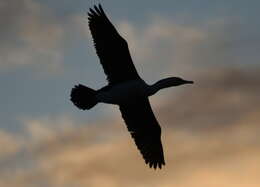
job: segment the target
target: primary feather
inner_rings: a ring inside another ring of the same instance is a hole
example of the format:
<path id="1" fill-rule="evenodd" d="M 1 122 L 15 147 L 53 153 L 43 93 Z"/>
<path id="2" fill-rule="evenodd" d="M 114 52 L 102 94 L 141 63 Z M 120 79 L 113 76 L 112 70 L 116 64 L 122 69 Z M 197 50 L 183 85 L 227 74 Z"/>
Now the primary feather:
<path id="1" fill-rule="evenodd" d="M 96 52 L 100 60 L 100 62 L 103 67 L 105 73 L 110 84 L 114 84 L 125 81 L 130 80 L 138 79 L 139 77 L 131 58 L 127 43 L 119 34 L 107 17 L 100 4 L 98 7 L 94 5 L 94 10 L 90 8 L 88 14 L 89 26 L 93 39 Z"/>

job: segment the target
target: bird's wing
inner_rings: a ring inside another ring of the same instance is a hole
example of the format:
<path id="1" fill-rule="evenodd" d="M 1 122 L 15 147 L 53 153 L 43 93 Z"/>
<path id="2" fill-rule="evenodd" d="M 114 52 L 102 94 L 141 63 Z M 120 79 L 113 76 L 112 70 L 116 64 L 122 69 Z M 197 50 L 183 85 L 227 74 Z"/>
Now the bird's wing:
<path id="1" fill-rule="evenodd" d="M 129 80 L 138 79 L 139 77 L 131 58 L 127 43 L 119 34 L 107 17 L 100 4 L 98 7 L 94 5 L 94 9 L 90 8 L 88 14 L 89 26 L 93 39 L 97 54 L 103 67 L 105 73 L 110 84 L 116 83 Z"/>
<path id="2" fill-rule="evenodd" d="M 146 163 L 151 167 L 157 168 L 157 165 L 160 169 L 165 164 L 163 152 L 163 148 L 161 142 L 161 129 L 154 115 L 148 99 L 149 98 L 140 98 L 139 100 L 130 104 L 120 105 L 120 109 L 123 118 L 131 135 L 134 140 L 137 147 L 140 151 Z"/>

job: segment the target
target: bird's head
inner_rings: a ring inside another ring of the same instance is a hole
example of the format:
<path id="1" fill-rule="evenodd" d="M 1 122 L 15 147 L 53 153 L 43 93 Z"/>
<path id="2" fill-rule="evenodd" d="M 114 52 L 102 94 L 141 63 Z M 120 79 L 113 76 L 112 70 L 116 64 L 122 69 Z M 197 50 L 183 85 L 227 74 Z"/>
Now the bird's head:
<path id="1" fill-rule="evenodd" d="M 153 95 L 154 94 L 159 90 L 165 88 L 177 86 L 185 84 L 193 84 L 193 81 L 184 80 L 184 79 L 177 77 L 170 77 L 168 78 L 167 78 L 160 80 L 154 84 L 150 86 L 149 95 Z"/>
<path id="2" fill-rule="evenodd" d="M 159 81 L 157 82 L 163 83 L 165 85 L 173 86 L 177 86 L 185 84 L 192 84 L 195 82 L 191 81 L 185 80 L 179 77 L 168 77 L 170 78 L 166 78 Z"/>

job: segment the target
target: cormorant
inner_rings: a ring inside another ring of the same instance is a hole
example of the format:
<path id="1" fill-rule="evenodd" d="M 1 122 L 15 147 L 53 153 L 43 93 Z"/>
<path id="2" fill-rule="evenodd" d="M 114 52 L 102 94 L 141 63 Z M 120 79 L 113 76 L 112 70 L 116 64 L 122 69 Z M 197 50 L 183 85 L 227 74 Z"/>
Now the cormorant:
<path id="1" fill-rule="evenodd" d="M 176 77 L 172 77 L 161 80 L 152 85 L 146 84 L 139 76 L 132 61 L 126 40 L 121 37 L 106 15 L 101 5 L 99 5 L 89 9 L 88 16 L 88 23 L 92 35 L 95 48 L 101 64 L 107 77 L 108 85 L 98 90 L 94 90 L 85 86 L 80 84 L 75 86 L 71 91 L 71 101 L 80 109 L 85 110 L 89 110 L 98 103 L 106 103 L 119 105 L 120 111 L 129 131 L 144 159 L 146 164 L 156 169 L 157 167 L 161 168 L 165 163 L 162 145 L 161 142 L 161 129 L 154 115 L 148 99 L 148 97 L 154 94 L 159 90 L 164 88 L 186 84 L 192 84 L 194 81 L 189 81 Z"/>

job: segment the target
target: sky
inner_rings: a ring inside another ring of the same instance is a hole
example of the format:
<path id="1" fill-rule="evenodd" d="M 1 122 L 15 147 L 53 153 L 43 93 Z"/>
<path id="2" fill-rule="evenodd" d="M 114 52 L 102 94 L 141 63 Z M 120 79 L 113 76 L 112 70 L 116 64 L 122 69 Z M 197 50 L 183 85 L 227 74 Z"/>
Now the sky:
<path id="1" fill-rule="evenodd" d="M 3 147 L 0 151 L 0 186 L 63 186 L 67 187 L 96 186 L 161 186 L 205 186 L 209 187 L 222 186 L 259 186 L 260 156 L 259 116 L 260 46 L 259 1 L 253 0 L 244 1 L 240 0 L 216 1 L 203 0 L 127 1 L 123 1 L 51 0 L 0 0 L 0 83 L 1 87 L 0 98 L 0 143 Z M 191 86 L 184 86 L 162 90 L 149 99 L 162 129 L 162 139 L 165 151 L 166 167 L 159 171 L 150 170 L 144 163 L 128 133 L 117 107 L 103 104 L 99 104 L 89 111 L 78 110 L 69 100 L 71 88 L 76 84 L 81 83 L 97 89 L 108 84 L 94 49 L 91 36 L 88 29 L 86 11 L 96 3 L 101 3 L 108 16 L 119 32 L 127 41 L 137 70 L 142 78 L 149 84 L 169 76 L 179 76 L 196 83 Z"/>

